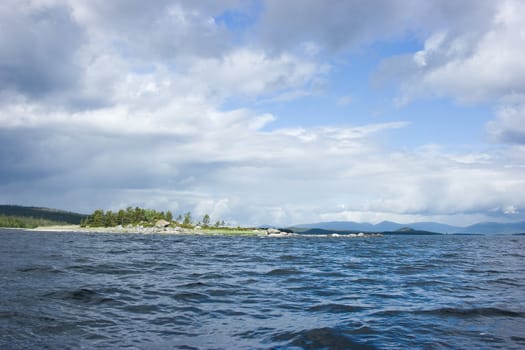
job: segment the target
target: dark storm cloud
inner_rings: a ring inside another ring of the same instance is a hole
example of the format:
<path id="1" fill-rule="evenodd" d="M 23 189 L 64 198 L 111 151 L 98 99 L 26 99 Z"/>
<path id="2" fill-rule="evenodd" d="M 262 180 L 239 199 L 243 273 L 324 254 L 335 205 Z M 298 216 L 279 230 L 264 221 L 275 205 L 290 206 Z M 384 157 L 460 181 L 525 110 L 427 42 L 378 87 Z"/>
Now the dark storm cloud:
<path id="1" fill-rule="evenodd" d="M 240 165 L 232 162 L 207 160 L 188 157 L 180 147 L 187 143 L 188 139 L 159 134 L 119 134 L 71 125 L 50 125 L 38 128 L 24 128 L 0 129 L 0 202 L 68 208 L 88 212 L 102 205 L 107 209 L 112 206 L 143 205 L 155 205 L 156 201 L 162 201 L 161 209 L 186 201 L 186 206 L 194 206 L 198 199 L 188 199 L 171 194 L 171 191 L 179 191 L 187 194 L 197 190 L 204 184 L 214 184 L 217 170 Z M 177 154 L 182 156 L 183 160 L 177 159 Z"/>
<path id="2" fill-rule="evenodd" d="M 52 174 L 54 168 L 39 166 L 38 161 L 39 157 L 34 158 L 33 154 L 35 150 L 39 148 L 38 144 L 42 141 L 42 137 L 38 136 L 39 133 L 31 129 L 25 130 L 12 130 L 0 129 L 0 184 L 5 185 L 14 182 L 20 182 L 31 181 Z M 33 142 L 26 142 L 30 139 Z"/>
<path id="3" fill-rule="evenodd" d="M 82 28 L 72 19 L 70 9 L 64 6 L 56 6 L 36 7 L 28 6 L 26 2 L 14 2 L 8 1 L 0 6 L 0 91 L 4 94 L 21 94 L 29 98 L 34 98 L 38 99 L 53 94 L 58 94 L 64 91 L 75 87 L 82 70 L 75 62 L 75 54 L 84 42 L 85 38 Z"/>
<path id="4" fill-rule="evenodd" d="M 14 183 L 21 183 L 38 191 L 36 183 L 44 181 L 55 189 L 76 187 L 85 188 L 118 188 L 122 189 L 170 187 L 181 188 L 181 183 L 191 187 L 192 183 L 207 182 L 215 169 L 227 167 L 230 163 L 223 161 L 207 161 L 196 159 L 175 160 L 171 159 L 173 153 L 179 152 L 178 147 L 185 144 L 188 140 L 172 136 L 168 137 L 157 134 L 130 135 L 104 132 L 84 127 L 66 126 L 49 126 L 38 128 L 0 129 L 0 184 L 6 185 Z"/>

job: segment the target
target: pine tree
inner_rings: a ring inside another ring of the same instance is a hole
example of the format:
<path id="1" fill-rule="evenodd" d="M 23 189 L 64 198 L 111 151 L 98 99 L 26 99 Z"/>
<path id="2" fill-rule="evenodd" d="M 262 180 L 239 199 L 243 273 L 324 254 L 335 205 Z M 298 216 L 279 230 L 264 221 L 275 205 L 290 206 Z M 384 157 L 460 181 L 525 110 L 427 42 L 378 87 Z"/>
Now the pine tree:
<path id="1" fill-rule="evenodd" d="M 192 224 L 192 221 L 191 212 L 187 212 L 184 216 L 183 223 L 183 225 L 188 225 L 188 226 Z"/>
<path id="2" fill-rule="evenodd" d="M 105 215 L 103 210 L 99 209 L 98 209 L 96 210 L 95 210 L 91 217 L 90 224 L 90 226 L 95 227 L 103 227 L 105 224 Z"/>
<path id="3" fill-rule="evenodd" d="M 205 214 L 202 220 L 202 223 L 204 227 L 208 227 L 210 223 L 210 216 L 207 214 Z"/>

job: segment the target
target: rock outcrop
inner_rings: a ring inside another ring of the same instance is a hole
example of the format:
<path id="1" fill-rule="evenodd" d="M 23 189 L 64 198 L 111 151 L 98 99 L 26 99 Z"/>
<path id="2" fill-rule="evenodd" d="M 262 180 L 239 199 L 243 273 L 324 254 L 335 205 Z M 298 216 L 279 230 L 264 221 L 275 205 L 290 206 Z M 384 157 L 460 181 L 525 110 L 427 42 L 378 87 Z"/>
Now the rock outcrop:
<path id="1" fill-rule="evenodd" d="M 168 221 L 161 219 L 162 220 L 158 220 L 155 224 L 155 227 L 160 228 L 164 228 L 168 226 L 169 226 L 170 223 Z"/>

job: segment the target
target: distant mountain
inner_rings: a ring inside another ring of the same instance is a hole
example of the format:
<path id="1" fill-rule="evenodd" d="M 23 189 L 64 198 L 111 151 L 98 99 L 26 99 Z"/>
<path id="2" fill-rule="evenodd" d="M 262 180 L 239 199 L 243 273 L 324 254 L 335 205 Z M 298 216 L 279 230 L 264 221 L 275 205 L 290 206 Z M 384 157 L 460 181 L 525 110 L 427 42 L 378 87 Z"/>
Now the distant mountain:
<path id="1" fill-rule="evenodd" d="M 318 228 L 300 228 L 294 227 L 289 231 L 293 232 L 306 235 L 330 235 L 334 233 L 344 235 L 351 234 L 355 234 L 363 231 L 364 230 L 338 230 Z M 423 230 L 416 230 L 411 228 L 405 227 L 400 228 L 400 229 L 392 231 L 387 230 L 385 231 L 381 231 L 377 230 L 373 231 L 365 231 L 363 232 L 367 232 L 380 233 L 386 235 L 441 235 L 441 233 L 431 232 Z"/>
<path id="2" fill-rule="evenodd" d="M 369 232 L 384 232 L 388 231 L 391 232 L 399 230 L 405 227 L 409 227 L 416 230 L 445 233 L 459 232 L 463 230 L 463 228 L 432 222 L 422 222 L 406 224 L 402 224 L 388 221 L 384 221 L 377 224 L 364 223 L 360 223 L 348 221 L 335 221 L 333 222 L 324 222 L 308 224 L 295 225 L 294 227 L 301 228 L 318 228 L 330 230 L 343 230 Z"/>
<path id="3" fill-rule="evenodd" d="M 472 225 L 464 228 L 460 233 L 466 233 L 489 234 L 510 234 L 525 233 L 525 222 L 509 223 L 504 223 L 486 222 Z"/>
<path id="4" fill-rule="evenodd" d="M 425 230 L 414 229 L 409 227 L 404 227 L 395 231 L 387 231 L 379 232 L 385 235 L 442 235 L 442 233 L 434 232 L 429 231 Z"/>
<path id="5" fill-rule="evenodd" d="M 0 205 L 0 215 L 16 217 L 24 217 L 28 218 L 41 219 L 63 223 L 74 224 L 79 224 L 81 220 L 87 216 L 87 215 L 66 211 L 56 209 L 36 207 L 32 207 L 13 205 Z"/>
<path id="6" fill-rule="evenodd" d="M 434 232 L 445 233 L 457 233 L 457 231 L 462 229 L 460 227 L 444 224 L 433 222 L 416 222 L 418 223 L 413 223 L 406 225 L 405 225 L 417 230 L 425 230 Z"/>
<path id="7" fill-rule="evenodd" d="M 384 221 L 377 224 L 363 223 L 348 221 L 334 221 L 332 222 L 325 222 L 296 225 L 292 227 L 295 229 L 318 229 L 338 231 L 365 232 L 394 232 L 406 228 L 410 228 L 416 231 L 424 231 L 449 234 L 458 233 L 485 234 L 512 234 L 525 232 L 525 222 L 509 223 L 498 223 L 492 222 L 480 223 L 465 227 L 454 226 L 450 225 L 433 222 L 420 222 L 405 224 L 401 224 L 388 221 Z"/>
<path id="8" fill-rule="evenodd" d="M 368 223 L 361 223 L 346 221 L 335 221 L 333 222 L 326 222 L 307 224 L 298 225 L 294 225 L 294 227 L 299 228 L 309 228 L 313 229 L 316 228 L 328 230 L 341 231 L 355 231 L 359 232 L 386 231 L 394 231 L 401 228 L 407 225 L 398 224 L 385 221 L 376 225 Z"/>

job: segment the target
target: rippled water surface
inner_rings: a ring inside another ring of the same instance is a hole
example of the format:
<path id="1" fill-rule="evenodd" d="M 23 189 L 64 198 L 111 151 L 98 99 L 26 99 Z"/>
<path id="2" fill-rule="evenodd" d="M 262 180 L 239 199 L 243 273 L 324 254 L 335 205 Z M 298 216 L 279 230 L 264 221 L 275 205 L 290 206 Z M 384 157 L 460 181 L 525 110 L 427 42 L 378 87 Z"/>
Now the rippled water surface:
<path id="1" fill-rule="evenodd" d="M 525 236 L 391 236 L 361 239 L 339 238 L 282 238 L 222 237 L 65 233 L 46 233 L 0 230 L 0 349 L 69 348 L 194 349 L 454 349 L 525 349 Z"/>

